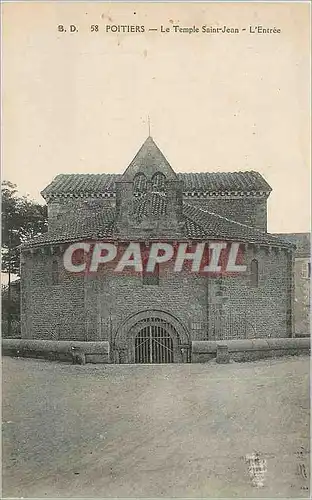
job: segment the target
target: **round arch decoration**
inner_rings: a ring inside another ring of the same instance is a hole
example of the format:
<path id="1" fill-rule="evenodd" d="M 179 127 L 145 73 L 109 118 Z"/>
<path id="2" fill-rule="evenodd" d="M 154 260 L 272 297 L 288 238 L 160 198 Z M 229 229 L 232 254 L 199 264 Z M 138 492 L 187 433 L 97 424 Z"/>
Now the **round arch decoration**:
<path id="1" fill-rule="evenodd" d="M 145 173 L 141 172 L 141 171 L 136 173 L 133 179 L 133 184 L 134 192 L 141 193 L 145 193 L 147 190 L 148 180 L 145 174 Z"/>
<path id="2" fill-rule="evenodd" d="M 162 172 L 158 171 L 152 175 L 151 182 L 152 186 L 152 190 L 163 192 L 165 191 L 166 180 L 166 176 Z"/>
<path id="3" fill-rule="evenodd" d="M 146 310 L 129 315 L 119 326 L 115 332 L 114 337 L 114 349 L 117 359 L 115 355 L 115 361 L 122 363 L 134 363 L 136 358 L 135 349 L 135 340 L 140 331 L 149 326 L 160 325 L 161 330 L 167 334 L 172 339 L 173 353 L 173 362 L 183 362 L 187 361 L 189 351 L 190 341 L 189 335 L 187 330 L 180 320 L 170 313 L 162 310 L 152 309 L 146 309 Z"/>

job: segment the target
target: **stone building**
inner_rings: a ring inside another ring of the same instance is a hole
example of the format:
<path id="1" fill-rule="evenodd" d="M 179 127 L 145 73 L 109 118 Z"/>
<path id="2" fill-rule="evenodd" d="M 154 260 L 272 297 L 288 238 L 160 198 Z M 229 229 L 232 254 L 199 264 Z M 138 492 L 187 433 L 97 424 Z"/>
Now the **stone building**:
<path id="1" fill-rule="evenodd" d="M 294 271 L 294 331 L 296 336 L 310 336 L 310 312 L 311 260 L 311 244 L 310 246 L 311 237 L 311 233 L 280 233 L 282 234 L 275 234 L 296 245 Z"/>
<path id="2" fill-rule="evenodd" d="M 48 205 L 49 223 L 48 232 L 26 243 L 21 250 L 21 318 L 23 338 L 67 340 L 104 340 L 110 342 L 111 362 L 172 362 L 191 361 L 191 340 L 287 337 L 293 336 L 293 244 L 267 232 L 267 201 L 271 188 L 260 174 L 255 172 L 211 173 L 176 173 L 172 168 L 152 138 L 148 137 L 123 174 L 60 174 L 41 192 Z M 100 266 L 97 273 L 84 272 L 73 274 L 64 269 L 64 253 L 73 242 L 94 242 L 106 240 L 122 248 L 130 242 L 138 242 L 146 249 L 155 241 L 169 242 L 175 247 L 183 241 L 191 252 L 194 244 L 203 243 L 213 246 L 213 242 L 225 242 L 224 246 L 234 244 L 239 245 L 241 262 L 246 271 L 234 274 L 223 270 L 205 275 L 191 272 L 186 264 L 178 274 L 166 263 L 157 265 L 151 274 L 143 267 L 142 272 L 117 274 L 110 266 Z"/>

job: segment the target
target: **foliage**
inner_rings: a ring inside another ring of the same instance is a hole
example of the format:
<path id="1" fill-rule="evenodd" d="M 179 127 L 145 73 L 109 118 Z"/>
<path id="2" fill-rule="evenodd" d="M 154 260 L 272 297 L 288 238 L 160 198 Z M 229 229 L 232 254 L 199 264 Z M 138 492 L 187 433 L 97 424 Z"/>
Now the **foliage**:
<path id="1" fill-rule="evenodd" d="M 47 209 L 46 205 L 41 205 L 31 200 L 26 196 L 20 197 L 17 193 L 17 186 L 8 181 L 3 181 L 1 186 L 2 198 L 2 268 L 3 272 L 19 275 L 19 245 L 25 241 L 43 233 L 47 230 Z"/>
<path id="2" fill-rule="evenodd" d="M 3 181 L 1 185 L 2 205 L 2 271 L 8 275 L 8 284 L 2 287 L 2 333 L 3 337 L 20 336 L 20 289 L 19 280 L 12 282 L 12 275 L 20 275 L 20 246 L 23 242 L 43 233 L 47 230 L 47 207 L 39 204 L 31 200 L 26 196 L 21 197 L 18 194 L 16 185 L 8 181 Z"/>
<path id="3" fill-rule="evenodd" d="M 9 317 L 10 319 L 10 337 L 20 337 L 20 280 L 14 280 L 10 285 L 10 295 L 9 292 L 9 285 L 2 285 L 1 289 L 2 309 L 2 337 L 8 337 L 8 329 Z"/>

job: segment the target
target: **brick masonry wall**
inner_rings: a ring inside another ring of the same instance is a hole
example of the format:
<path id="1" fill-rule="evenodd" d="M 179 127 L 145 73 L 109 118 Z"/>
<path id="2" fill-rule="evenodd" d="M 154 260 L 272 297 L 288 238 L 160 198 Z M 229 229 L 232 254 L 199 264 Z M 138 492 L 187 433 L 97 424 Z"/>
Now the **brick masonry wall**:
<path id="1" fill-rule="evenodd" d="M 240 276 L 219 278 L 198 277 L 188 274 L 172 273 L 165 269 L 161 272 L 160 285 L 143 285 L 141 276 L 118 276 L 110 274 L 95 276 L 74 276 L 62 270 L 62 258 L 37 252 L 33 255 L 27 252 L 22 267 L 22 338 L 46 339 L 109 340 L 111 331 L 115 331 L 123 320 L 132 314 L 149 309 L 158 309 L 172 314 L 189 330 L 190 340 L 229 338 L 243 338 L 282 337 L 291 336 L 291 325 L 287 326 L 291 310 L 289 272 L 289 254 L 282 250 L 269 253 L 267 249 L 249 246 L 246 253 L 247 272 Z M 259 287 L 251 287 L 250 263 L 255 257 L 259 263 Z M 59 260 L 59 284 L 53 284 L 52 278 L 52 260 Z"/>

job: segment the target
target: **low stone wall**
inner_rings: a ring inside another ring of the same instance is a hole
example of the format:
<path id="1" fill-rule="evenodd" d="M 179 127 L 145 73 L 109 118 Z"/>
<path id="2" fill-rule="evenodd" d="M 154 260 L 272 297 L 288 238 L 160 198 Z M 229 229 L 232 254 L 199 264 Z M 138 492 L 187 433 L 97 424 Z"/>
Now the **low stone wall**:
<path id="1" fill-rule="evenodd" d="M 230 359 L 236 361 L 249 361 L 267 358 L 271 358 L 288 355 L 309 354 L 310 350 L 310 338 L 271 338 L 267 339 L 234 340 L 218 341 L 192 341 L 192 363 L 202 363 L 210 360 L 216 358 L 217 354 L 217 346 L 227 345 L 230 356 Z"/>
<path id="2" fill-rule="evenodd" d="M 70 361 L 72 360 L 72 356 L 71 352 L 73 347 L 81 353 L 85 355 L 85 359 L 87 363 L 109 363 L 109 342 L 105 341 L 99 342 L 67 341 L 35 340 L 25 339 L 8 339 L 2 339 L 2 355 L 26 357 L 43 358 L 53 360 Z"/>
<path id="3" fill-rule="evenodd" d="M 191 362 L 196 363 L 203 363 L 208 361 L 217 357 L 217 350 L 218 346 L 227 346 L 231 360 L 242 362 L 288 355 L 309 354 L 310 350 L 310 338 L 273 338 L 268 339 L 237 340 L 217 341 L 192 341 Z M 37 340 L 24 339 L 2 339 L 2 355 L 25 357 L 40 358 L 72 362 L 72 349 L 73 347 L 85 356 L 86 363 L 109 363 L 110 359 L 109 342 L 105 341 L 99 342 Z"/>

